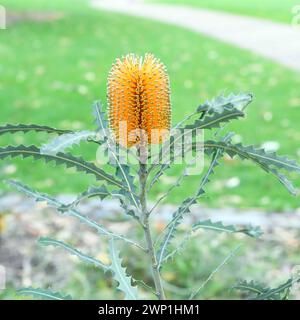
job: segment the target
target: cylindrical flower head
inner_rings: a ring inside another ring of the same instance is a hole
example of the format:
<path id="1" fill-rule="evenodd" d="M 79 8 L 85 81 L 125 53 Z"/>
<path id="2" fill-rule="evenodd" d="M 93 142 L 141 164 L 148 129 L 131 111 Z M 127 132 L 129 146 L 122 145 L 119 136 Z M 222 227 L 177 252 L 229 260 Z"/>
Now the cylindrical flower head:
<path id="1" fill-rule="evenodd" d="M 144 59 L 133 54 L 130 54 L 121 59 L 117 59 L 109 74 L 108 81 L 108 101 L 110 126 L 114 133 L 117 142 L 124 146 L 130 147 L 142 141 L 151 144 L 156 144 L 160 143 L 165 139 L 169 132 L 171 119 L 170 92 L 170 87 L 169 78 L 164 65 L 151 54 L 146 54 Z"/>

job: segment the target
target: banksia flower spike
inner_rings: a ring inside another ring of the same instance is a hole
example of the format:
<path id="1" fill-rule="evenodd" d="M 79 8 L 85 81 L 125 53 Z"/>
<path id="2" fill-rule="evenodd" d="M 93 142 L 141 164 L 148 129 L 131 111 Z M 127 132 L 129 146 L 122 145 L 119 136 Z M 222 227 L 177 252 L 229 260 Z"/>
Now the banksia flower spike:
<path id="1" fill-rule="evenodd" d="M 157 144 L 162 142 L 166 137 L 170 129 L 171 114 L 169 78 L 164 65 L 151 54 L 146 54 L 144 58 L 130 54 L 121 59 L 117 59 L 109 74 L 108 81 L 108 101 L 110 126 L 114 133 L 117 142 L 124 146 L 130 147 L 141 142 L 152 144 Z"/>

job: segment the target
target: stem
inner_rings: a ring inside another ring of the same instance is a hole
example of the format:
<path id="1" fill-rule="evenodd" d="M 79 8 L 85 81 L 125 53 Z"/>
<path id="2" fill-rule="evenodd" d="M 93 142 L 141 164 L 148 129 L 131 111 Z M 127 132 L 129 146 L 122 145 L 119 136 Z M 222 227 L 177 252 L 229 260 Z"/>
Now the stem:
<path id="1" fill-rule="evenodd" d="M 147 165 L 140 162 L 140 170 L 139 174 L 141 191 L 140 194 L 140 198 L 142 213 L 142 217 L 141 217 L 145 235 L 147 246 L 147 250 L 151 259 L 151 264 L 154 283 L 155 284 L 156 294 L 161 301 L 166 299 L 159 270 L 153 243 L 149 222 L 149 216 L 150 214 L 147 209 L 146 183 L 148 174 L 147 171 Z"/>

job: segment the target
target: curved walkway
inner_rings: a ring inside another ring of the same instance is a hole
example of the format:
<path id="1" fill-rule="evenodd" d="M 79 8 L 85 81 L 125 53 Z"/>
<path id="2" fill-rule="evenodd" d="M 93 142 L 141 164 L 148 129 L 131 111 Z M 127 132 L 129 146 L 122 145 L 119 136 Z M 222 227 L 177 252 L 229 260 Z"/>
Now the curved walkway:
<path id="1" fill-rule="evenodd" d="M 152 19 L 179 26 L 204 34 L 222 41 L 249 50 L 295 70 L 300 71 L 300 26 L 296 27 L 291 25 L 272 22 L 266 20 L 207 10 L 177 5 L 170 5 L 145 3 L 140 0 L 92 0 L 92 4 L 95 8 L 117 12 Z"/>

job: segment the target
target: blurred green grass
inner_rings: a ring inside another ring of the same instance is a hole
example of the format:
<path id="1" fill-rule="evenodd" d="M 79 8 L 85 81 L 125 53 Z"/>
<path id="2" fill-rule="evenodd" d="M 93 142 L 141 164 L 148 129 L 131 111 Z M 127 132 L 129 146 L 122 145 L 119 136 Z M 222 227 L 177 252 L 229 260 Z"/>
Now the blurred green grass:
<path id="1" fill-rule="evenodd" d="M 25 3 L 13 0 L 3 2 L 8 10 L 42 10 L 46 9 L 65 13 L 64 17 L 58 21 L 42 22 L 22 21 L 8 26 L 8 30 L 1 30 L 0 55 L 0 81 L 1 123 L 35 123 L 74 129 L 93 128 L 91 105 L 93 101 L 99 99 L 105 102 L 107 74 L 115 58 L 130 52 L 141 54 L 152 52 L 167 65 L 171 81 L 174 124 L 196 108 L 198 104 L 221 93 L 247 91 L 254 92 L 255 100 L 248 110 L 248 117 L 241 122 L 228 126 L 228 130 L 235 130 L 242 138 L 244 144 L 276 140 L 280 145 L 280 153 L 287 154 L 299 160 L 299 112 L 300 102 L 299 91 L 300 79 L 299 74 L 249 52 L 182 29 L 146 20 L 92 10 L 85 5 L 85 1 L 29 1 Z M 299 200 L 291 197 L 274 179 L 247 162 L 225 161 L 225 165 L 217 169 L 211 185 L 207 190 L 210 197 L 201 202 L 211 206 L 261 207 L 270 210 L 288 210 L 299 207 Z M 92 178 L 63 169 L 28 159 L 24 161 L 17 160 L 1 162 L 0 177 L 17 178 L 43 191 L 52 193 L 85 191 Z M 0 145 L 42 143 L 47 135 L 30 135 L 0 136 Z M 190 194 L 200 180 L 199 176 L 188 177 L 182 188 L 175 191 L 170 198 L 172 202 L 178 202 Z M 155 197 L 172 185 L 180 169 L 176 167 L 163 179 L 151 196 Z M 95 160 L 95 150 L 92 146 L 82 146 L 74 152 L 84 151 L 86 159 Z M 240 184 L 234 187 L 228 183 L 228 179 L 240 177 Z M 1 181 L 0 188 L 5 188 Z"/>
<path id="2" fill-rule="evenodd" d="M 247 1 L 225 0 L 213 0 L 215 1 L 207 0 L 148 0 L 148 2 L 157 2 L 171 4 L 179 4 L 190 5 L 203 8 L 215 10 L 256 17 L 286 23 L 291 23 L 293 18 L 292 8 L 297 5 L 299 5 L 299 0 L 255 0 Z"/>

